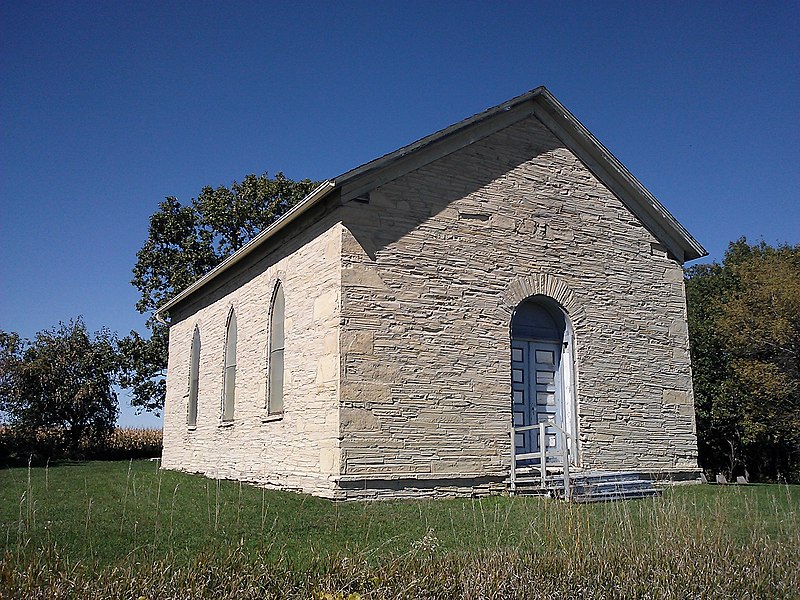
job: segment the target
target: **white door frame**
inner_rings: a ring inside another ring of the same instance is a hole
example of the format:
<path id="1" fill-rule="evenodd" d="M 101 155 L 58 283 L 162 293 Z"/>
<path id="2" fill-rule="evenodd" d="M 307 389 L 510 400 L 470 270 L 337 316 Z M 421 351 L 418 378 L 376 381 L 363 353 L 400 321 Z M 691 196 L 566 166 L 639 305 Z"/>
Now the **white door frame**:
<path id="1" fill-rule="evenodd" d="M 564 326 L 563 339 L 561 343 L 561 353 L 557 377 L 560 377 L 560 386 L 564 428 L 570 436 L 570 454 L 573 465 L 580 466 L 580 457 L 577 427 L 577 402 L 575 368 L 574 337 L 574 332 L 570 318 L 560 305 L 560 304 L 550 297 L 536 295 L 541 298 L 540 305 L 548 304 L 553 308 L 557 308 L 564 320 Z M 536 342 L 537 340 L 523 337 L 515 338 L 511 335 L 512 349 L 514 341 L 525 342 Z M 512 424 L 514 420 L 514 404 L 513 393 L 510 393 L 511 398 Z M 521 301 L 517 306 L 527 301 L 537 302 L 537 296 L 532 296 Z M 535 396 L 532 400 L 528 397 L 527 402 L 536 402 Z M 554 341 L 540 340 L 547 343 L 559 343 Z M 528 413 L 532 412 L 530 407 L 527 407 Z M 509 386 L 513 389 L 513 380 Z M 511 442 L 516 444 L 516 438 Z M 515 308 L 512 318 L 516 312 Z"/>

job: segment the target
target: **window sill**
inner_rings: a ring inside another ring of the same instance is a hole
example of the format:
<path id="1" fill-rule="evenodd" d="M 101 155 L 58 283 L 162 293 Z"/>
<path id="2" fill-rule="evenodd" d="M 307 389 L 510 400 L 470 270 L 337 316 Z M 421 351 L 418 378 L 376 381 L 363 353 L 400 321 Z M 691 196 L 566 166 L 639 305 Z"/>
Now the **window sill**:
<path id="1" fill-rule="evenodd" d="M 274 414 L 273 414 L 262 417 L 262 423 L 266 423 L 271 422 L 283 420 L 284 414 L 282 413 L 276 413 Z"/>
<path id="2" fill-rule="evenodd" d="M 187 431 L 191 432 L 196 430 L 197 428 L 197 426 L 195 425 L 189 425 L 191 426 L 187 426 Z"/>
<path id="3" fill-rule="evenodd" d="M 235 422 L 232 420 L 230 421 L 223 421 L 218 424 L 219 429 L 220 428 L 226 428 L 233 427 Z"/>

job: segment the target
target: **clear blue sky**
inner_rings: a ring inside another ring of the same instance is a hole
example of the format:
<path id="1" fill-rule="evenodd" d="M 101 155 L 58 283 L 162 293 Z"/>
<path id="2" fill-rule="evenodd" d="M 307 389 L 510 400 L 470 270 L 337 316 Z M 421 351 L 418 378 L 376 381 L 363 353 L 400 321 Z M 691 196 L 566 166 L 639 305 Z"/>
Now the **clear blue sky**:
<path id="1" fill-rule="evenodd" d="M 205 185 L 229 184 L 249 173 L 283 171 L 292 178 L 326 179 L 539 85 L 546 85 L 674 214 L 718 261 L 729 241 L 744 235 L 755 241 L 800 243 L 800 3 L 604 2 L 348 2 L 37 2 L 8 0 L 0 5 L 0 326 L 27 336 L 81 314 L 91 329 L 107 326 L 123 335 L 145 321 L 133 308 L 138 293 L 129 283 L 136 252 L 146 238 L 148 218 L 165 195 L 188 201 Z M 153 425 L 159 421 L 123 409 L 122 424 Z"/>

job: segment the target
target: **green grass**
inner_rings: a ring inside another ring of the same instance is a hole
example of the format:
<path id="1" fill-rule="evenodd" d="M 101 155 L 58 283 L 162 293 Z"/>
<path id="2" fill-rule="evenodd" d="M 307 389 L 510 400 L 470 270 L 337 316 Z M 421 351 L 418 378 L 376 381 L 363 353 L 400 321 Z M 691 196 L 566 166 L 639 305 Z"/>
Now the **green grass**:
<path id="1" fill-rule="evenodd" d="M 552 500 L 519 497 L 335 503 L 304 495 L 264 490 L 242 484 L 159 470 L 157 461 L 67 463 L 46 468 L 0 470 L 0 542 L 5 546 L 0 571 L 0 597 L 130 598 L 195 597 L 317 597 L 358 594 L 364 598 L 407 597 L 543 597 L 550 594 L 595 597 L 794 597 L 800 587 L 800 488 L 789 486 L 683 486 L 666 491 L 664 498 L 591 505 L 571 505 Z"/>

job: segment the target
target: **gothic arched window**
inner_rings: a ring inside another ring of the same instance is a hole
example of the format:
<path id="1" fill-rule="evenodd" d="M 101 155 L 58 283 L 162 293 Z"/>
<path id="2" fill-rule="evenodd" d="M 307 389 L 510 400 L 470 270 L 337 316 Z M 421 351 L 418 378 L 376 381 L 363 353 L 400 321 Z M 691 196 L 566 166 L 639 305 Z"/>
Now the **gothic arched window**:
<path id="1" fill-rule="evenodd" d="M 236 356 L 237 336 L 237 324 L 235 311 L 231 308 L 228 319 L 226 333 L 225 356 L 225 363 L 223 381 L 223 404 L 222 421 L 232 421 L 234 415 L 235 393 L 236 368 L 237 360 Z"/>
<path id="2" fill-rule="evenodd" d="M 283 412 L 284 357 L 284 332 L 285 300 L 282 285 L 278 281 L 273 297 L 270 312 L 269 364 L 268 395 L 267 409 L 269 414 L 278 414 Z"/>
<path id="3" fill-rule="evenodd" d="M 200 338 L 199 328 L 195 325 L 191 346 L 189 384 L 188 409 L 187 424 L 191 427 L 196 426 L 197 416 L 199 385 L 199 372 L 201 343 Z"/>

